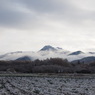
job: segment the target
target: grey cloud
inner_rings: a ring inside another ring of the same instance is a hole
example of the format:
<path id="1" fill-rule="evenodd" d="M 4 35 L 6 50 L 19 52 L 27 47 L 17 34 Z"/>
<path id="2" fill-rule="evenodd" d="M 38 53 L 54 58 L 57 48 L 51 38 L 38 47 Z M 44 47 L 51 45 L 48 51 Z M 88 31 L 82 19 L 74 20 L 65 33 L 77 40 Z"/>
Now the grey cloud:
<path id="1" fill-rule="evenodd" d="M 54 17 L 56 18 L 59 13 L 60 10 L 61 12 L 61 13 L 65 11 L 64 8 L 65 10 L 67 6 L 64 4 L 60 6 L 60 2 L 59 4 L 57 0 L 50 0 L 52 1 L 48 0 L 49 1 L 43 0 L 38 1 L 40 0 L 3 0 L 1 1 L 0 2 L 0 25 L 2 26 L 14 28 L 18 28 L 22 27 L 20 28 L 28 27 L 28 28 L 32 26 L 36 27 L 34 26 L 36 25 L 37 26 L 38 23 L 38 26 L 41 25 L 41 21 L 44 24 L 41 20 L 44 20 L 42 19 L 46 16 L 47 19 L 48 17 L 48 16 L 44 14 L 53 15 L 53 19 Z M 15 7 L 12 6 L 16 4 L 17 4 L 21 5 L 21 7 L 25 7 L 26 9 L 31 11 L 30 13 L 26 13 L 22 11 L 22 12 L 18 10 L 17 11 L 17 6 Z M 32 12 L 33 10 L 35 14 L 32 14 Z M 30 25 L 31 23 L 31 26 Z"/>
<path id="2" fill-rule="evenodd" d="M 62 5 L 64 6 L 60 6 L 56 1 L 59 1 L 57 0 L 17 0 L 21 2 L 19 3 L 23 3 L 27 8 L 34 10 L 38 12 L 44 13 L 48 13 L 58 11 L 60 9 L 65 7 L 65 4 Z"/>
<path id="3" fill-rule="evenodd" d="M 15 6 L 15 3 L 20 3 L 18 2 L 12 2 L 12 0 L 5 0 L 3 1 L 4 0 L 0 1 L 0 26 L 8 27 L 15 28 L 21 28 L 28 27 L 27 23 L 31 21 L 34 22 L 37 20 L 36 16 L 34 14 L 21 11 L 17 10 L 17 6 L 15 7 L 13 7 L 13 3 Z"/>
<path id="4" fill-rule="evenodd" d="M 38 13 L 42 15 L 43 16 L 47 16 L 48 19 L 48 16 L 44 14 L 47 14 L 53 16 L 50 18 L 55 19 L 62 21 L 66 21 L 68 23 L 77 25 L 76 24 L 80 25 L 79 24 L 81 25 L 83 22 L 83 21 L 88 20 L 90 20 L 95 21 L 95 11 L 83 10 L 82 9 L 75 6 L 71 3 L 72 2 L 74 2 L 74 0 L 73 0 L 70 2 L 68 1 L 70 0 L 62 0 L 64 1 L 60 0 L 39 0 L 41 1 L 37 0 L 26 0 L 28 1 L 24 0 L 21 0 L 21 4 L 22 3 L 28 8 L 31 10 L 31 9 L 36 11 Z"/>
<path id="5" fill-rule="evenodd" d="M 90 20 L 95 21 L 95 11 L 87 11 L 86 9 L 86 11 L 79 8 L 75 6 L 70 2 L 68 1 L 70 0 L 1 0 L 0 3 L 0 26 L 15 28 L 29 28 L 38 27 L 42 25 L 43 27 L 45 24 L 45 19 L 55 20 L 64 22 L 64 20 L 67 24 L 68 23 L 72 25 L 74 24 L 75 25 L 80 25 L 86 20 Z M 30 13 L 22 12 L 24 11 L 19 11 L 19 10 L 18 6 L 12 7 L 17 4 L 18 4 L 21 8 L 25 8 L 30 11 Z M 35 13 L 33 14 L 32 15 L 32 10 Z M 73 3 L 74 0 L 72 0 Z"/>

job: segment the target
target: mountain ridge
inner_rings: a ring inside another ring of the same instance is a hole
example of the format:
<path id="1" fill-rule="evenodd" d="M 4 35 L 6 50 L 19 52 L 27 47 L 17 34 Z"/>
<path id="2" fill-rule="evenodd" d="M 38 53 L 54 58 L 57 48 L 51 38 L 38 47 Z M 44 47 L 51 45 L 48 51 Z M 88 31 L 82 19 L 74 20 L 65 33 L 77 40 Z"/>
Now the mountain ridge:
<path id="1" fill-rule="evenodd" d="M 89 52 L 90 53 L 86 53 L 82 51 L 77 51 L 73 52 L 65 50 L 59 47 L 54 47 L 50 45 L 46 45 L 40 49 L 39 50 L 38 52 L 29 51 L 23 52 L 25 51 L 20 51 L 7 53 L 0 56 L 0 60 L 15 60 L 25 56 L 27 56 L 31 57 L 31 60 L 40 59 L 41 60 L 49 58 L 61 58 L 66 59 L 71 62 L 71 61 L 78 60 L 89 56 L 93 56 L 91 55 L 95 56 L 94 52 L 93 54 Z"/>

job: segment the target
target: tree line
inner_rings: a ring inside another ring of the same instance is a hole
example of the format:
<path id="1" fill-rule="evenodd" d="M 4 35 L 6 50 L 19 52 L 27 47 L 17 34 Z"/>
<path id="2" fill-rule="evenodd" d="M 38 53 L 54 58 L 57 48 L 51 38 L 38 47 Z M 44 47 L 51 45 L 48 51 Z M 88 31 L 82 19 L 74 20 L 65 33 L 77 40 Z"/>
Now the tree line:
<path id="1" fill-rule="evenodd" d="M 32 61 L 15 61 L 17 60 L 13 61 L 0 61 L 0 69 L 1 73 L 2 71 L 6 72 L 19 73 L 95 73 L 95 62 L 87 64 L 83 64 L 78 62 L 79 63 L 74 64 L 69 62 L 68 61 L 67 59 L 55 58 L 49 58 L 51 59 L 39 60 L 39 59 Z"/>

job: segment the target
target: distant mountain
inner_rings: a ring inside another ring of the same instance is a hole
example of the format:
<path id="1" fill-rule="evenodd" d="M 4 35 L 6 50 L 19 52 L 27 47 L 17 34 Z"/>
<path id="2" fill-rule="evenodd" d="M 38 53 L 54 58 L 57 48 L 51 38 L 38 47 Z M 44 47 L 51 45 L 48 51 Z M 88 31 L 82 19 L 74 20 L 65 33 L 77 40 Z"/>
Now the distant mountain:
<path id="1" fill-rule="evenodd" d="M 57 49 L 49 45 L 47 45 L 43 47 L 40 51 L 56 51 Z"/>
<path id="2" fill-rule="evenodd" d="M 88 52 L 91 54 L 95 54 L 95 52 Z"/>
<path id="3" fill-rule="evenodd" d="M 1 55 L 0 56 L 0 60 L 9 60 L 7 61 L 11 60 L 15 60 L 19 58 L 24 56 L 28 56 L 32 57 L 33 53 L 35 57 L 35 53 L 31 51 L 22 51 L 24 52 L 20 51 L 16 51 L 18 52 L 12 52 Z"/>
<path id="4" fill-rule="evenodd" d="M 19 54 L 24 53 L 21 51 L 15 51 L 17 52 L 12 52 L 4 54 L 5 55 L 0 55 L 0 58 L 3 58 L 10 55 Z"/>
<path id="5" fill-rule="evenodd" d="M 78 62 L 78 58 L 81 62 L 84 62 L 79 59 L 85 58 L 82 60 L 86 60 L 85 62 L 87 63 L 88 60 L 88 62 L 92 62 L 93 61 L 93 57 L 91 56 L 95 56 L 95 53 L 94 55 L 95 52 L 90 52 L 85 53 L 81 51 L 77 51 L 73 52 L 66 50 L 63 49 L 59 47 L 54 47 L 50 45 L 47 45 L 45 46 L 37 52 L 29 51 L 20 51 L 12 52 L 1 55 L 0 56 L 0 60 L 8 60 L 6 61 L 13 60 L 25 60 L 23 61 L 29 60 L 33 60 L 37 59 L 41 60 L 49 58 L 61 58 L 66 59 L 70 62 L 73 61 L 77 63 Z M 86 57 L 91 57 L 90 59 L 88 58 L 86 59 Z"/>
<path id="6" fill-rule="evenodd" d="M 2 55 L 0 55 L 0 59 L 6 57 L 6 54 Z"/>
<path id="7" fill-rule="evenodd" d="M 68 55 L 75 55 L 84 54 L 84 52 L 80 51 L 75 51 L 77 52 L 73 52 Z"/>
<path id="8" fill-rule="evenodd" d="M 63 50 L 63 49 L 59 47 L 55 47 L 59 50 Z"/>
<path id="9" fill-rule="evenodd" d="M 17 61 L 31 61 L 31 58 L 28 56 L 23 56 L 25 57 L 21 57 L 17 59 L 15 60 Z"/>
<path id="10" fill-rule="evenodd" d="M 90 63 L 95 62 L 95 56 L 88 56 L 90 57 L 85 57 L 81 59 L 72 61 L 71 63 L 81 63 L 86 64 Z"/>

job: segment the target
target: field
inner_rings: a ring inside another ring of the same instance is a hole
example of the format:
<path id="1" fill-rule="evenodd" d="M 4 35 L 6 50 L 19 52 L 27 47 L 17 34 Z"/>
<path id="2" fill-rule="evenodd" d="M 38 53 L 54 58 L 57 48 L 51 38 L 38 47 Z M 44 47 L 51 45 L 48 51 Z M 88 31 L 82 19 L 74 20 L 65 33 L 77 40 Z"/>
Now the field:
<path id="1" fill-rule="evenodd" d="M 95 75 L 91 75 L 85 74 L 86 75 L 67 74 L 61 75 L 63 74 L 58 75 L 60 74 L 31 74 L 32 75 L 26 74 L 0 74 L 0 95 L 95 95 Z"/>

